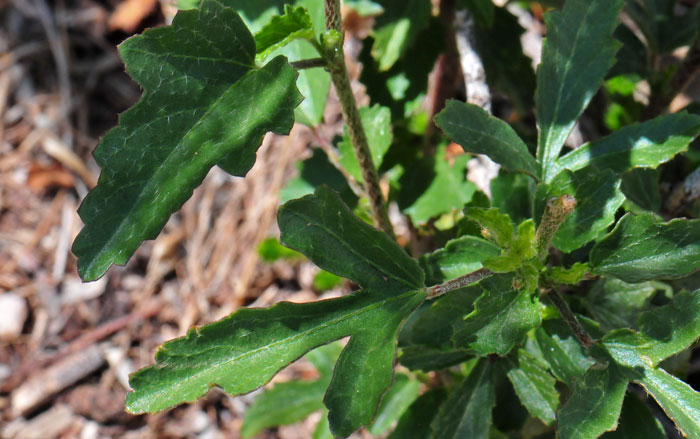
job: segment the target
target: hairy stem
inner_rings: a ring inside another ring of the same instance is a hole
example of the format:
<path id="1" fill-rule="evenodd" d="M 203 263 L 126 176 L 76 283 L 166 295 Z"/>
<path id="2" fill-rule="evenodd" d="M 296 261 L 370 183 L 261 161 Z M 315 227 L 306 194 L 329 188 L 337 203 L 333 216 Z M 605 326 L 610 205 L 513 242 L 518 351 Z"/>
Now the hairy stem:
<path id="1" fill-rule="evenodd" d="M 326 67 L 326 59 L 318 57 L 320 58 L 315 58 L 307 59 L 291 62 L 290 61 L 290 66 L 297 70 L 319 67 Z"/>
<path id="2" fill-rule="evenodd" d="M 393 228 L 388 216 L 388 211 L 380 188 L 377 170 L 373 162 L 366 135 L 363 127 L 355 98 L 351 87 L 343 52 L 343 43 L 342 24 L 339 0 L 325 0 L 326 24 L 329 31 L 336 31 L 336 36 L 333 41 L 330 33 L 325 34 L 328 38 L 325 42 L 327 68 L 331 74 L 331 78 L 337 93 L 352 145 L 362 172 L 365 190 L 368 196 L 373 217 L 375 224 L 390 236 L 395 239 Z"/>
<path id="3" fill-rule="evenodd" d="M 561 225 L 564 221 L 573 211 L 577 203 L 574 197 L 567 195 L 556 197 L 548 200 L 546 208 L 536 232 L 536 246 L 537 252 L 541 260 L 546 259 L 554 236 Z"/>
<path id="4" fill-rule="evenodd" d="M 544 293 L 549 300 L 558 310 L 564 320 L 572 330 L 576 338 L 584 347 L 588 348 L 594 344 L 594 341 L 583 327 L 566 302 L 556 290 L 552 289 Z"/>
<path id="5" fill-rule="evenodd" d="M 448 292 L 461 288 L 476 282 L 493 274 L 493 272 L 486 268 L 480 269 L 439 285 L 433 286 L 427 289 L 428 293 L 427 298 L 428 300 L 436 298 Z"/>

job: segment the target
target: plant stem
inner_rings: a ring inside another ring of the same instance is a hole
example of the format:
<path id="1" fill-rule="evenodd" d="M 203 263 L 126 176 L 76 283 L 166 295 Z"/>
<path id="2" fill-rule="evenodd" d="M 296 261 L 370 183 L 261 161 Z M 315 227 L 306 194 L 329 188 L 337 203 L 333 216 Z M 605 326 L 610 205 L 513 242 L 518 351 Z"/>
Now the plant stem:
<path id="1" fill-rule="evenodd" d="M 319 67 L 326 67 L 326 59 L 319 57 L 318 58 L 314 58 L 301 60 L 292 62 L 290 62 L 291 67 L 297 70 Z"/>
<path id="2" fill-rule="evenodd" d="M 428 300 L 436 298 L 448 292 L 467 286 L 493 274 L 493 272 L 486 268 L 480 269 L 439 285 L 432 286 L 427 289 L 428 293 L 427 298 Z"/>
<path id="3" fill-rule="evenodd" d="M 546 259 L 554 236 L 561 225 L 564 221 L 573 211 L 577 203 L 574 197 L 566 195 L 549 199 L 544 213 L 536 232 L 536 250 L 541 260 Z"/>
<path id="4" fill-rule="evenodd" d="M 594 344 L 594 341 L 583 327 L 566 302 L 556 290 L 552 289 L 542 294 L 547 296 L 549 300 L 559 311 L 564 320 L 572 330 L 576 338 L 584 347 L 588 348 Z"/>
<path id="5" fill-rule="evenodd" d="M 339 39 L 326 46 L 326 65 L 337 93 L 352 145 L 360 167 L 375 224 L 395 240 L 393 228 L 388 216 L 388 211 L 380 188 L 378 174 L 373 161 L 355 98 L 351 87 L 345 62 L 343 49 L 342 24 L 339 0 L 326 0 L 326 23 L 329 31 L 336 31 Z"/>

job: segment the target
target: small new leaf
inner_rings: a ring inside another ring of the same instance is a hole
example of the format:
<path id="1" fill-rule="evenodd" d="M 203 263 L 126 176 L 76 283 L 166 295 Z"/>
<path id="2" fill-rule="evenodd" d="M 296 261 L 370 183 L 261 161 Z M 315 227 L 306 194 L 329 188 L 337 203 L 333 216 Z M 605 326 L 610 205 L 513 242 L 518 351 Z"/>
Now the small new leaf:
<path id="1" fill-rule="evenodd" d="M 264 59 L 275 50 L 286 45 L 290 42 L 297 39 L 303 39 L 315 43 L 315 35 L 311 18 L 307 10 L 302 7 L 295 7 L 285 4 L 284 15 L 274 17 L 259 31 L 255 34 L 255 40 L 258 59 Z"/>

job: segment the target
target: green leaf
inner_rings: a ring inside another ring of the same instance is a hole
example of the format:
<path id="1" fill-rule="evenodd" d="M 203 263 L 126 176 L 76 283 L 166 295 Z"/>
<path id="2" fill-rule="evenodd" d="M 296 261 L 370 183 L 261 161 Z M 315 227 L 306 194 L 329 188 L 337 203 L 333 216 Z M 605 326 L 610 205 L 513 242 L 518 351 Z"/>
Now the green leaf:
<path id="1" fill-rule="evenodd" d="M 661 209 L 661 191 L 659 181 L 659 170 L 640 168 L 635 168 L 623 174 L 621 189 L 626 198 L 642 208 L 650 211 L 657 212 Z"/>
<path id="2" fill-rule="evenodd" d="M 438 414 L 431 423 L 432 439 L 455 439 L 459 438 L 482 439 L 488 439 L 492 416 L 491 411 L 495 403 L 495 399 L 491 368 L 488 359 L 481 359 L 473 369 L 460 387 L 452 390 L 447 399 L 440 407 Z"/>
<path id="3" fill-rule="evenodd" d="M 477 189 L 475 185 L 466 179 L 466 164 L 469 159 L 468 155 L 458 155 L 451 164 L 445 156 L 445 145 L 439 147 L 435 155 L 415 162 L 401 178 L 401 192 L 399 196 L 399 205 L 415 224 L 422 224 L 442 214 L 463 209 L 464 205 L 471 201 Z"/>
<path id="4" fill-rule="evenodd" d="M 384 13 L 377 18 L 373 32 L 374 42 L 372 49 L 372 56 L 379 64 L 379 71 L 387 71 L 404 55 L 418 33 L 427 27 L 431 12 L 430 0 L 376 0 L 383 7 Z"/>
<path id="5" fill-rule="evenodd" d="M 463 322 L 457 324 L 453 339 L 455 347 L 466 347 L 478 355 L 498 354 L 502 356 L 508 353 L 514 346 L 522 341 L 528 331 L 540 325 L 541 321 L 539 309 L 539 301 L 528 292 L 514 290 L 512 285 L 513 281 L 513 275 L 495 275 L 481 281 L 479 285 L 483 290 L 482 296 L 474 302 L 474 310 L 464 318 Z"/>
<path id="6" fill-rule="evenodd" d="M 544 275 L 545 277 L 554 282 L 561 284 L 576 285 L 582 281 L 589 272 L 589 266 L 585 263 L 577 263 L 568 268 L 562 267 L 561 266 L 549 267 Z"/>
<path id="7" fill-rule="evenodd" d="M 700 437 L 700 394 L 688 385 L 661 369 L 645 370 L 644 378 L 641 379 L 641 383 L 660 405 L 668 416 L 672 419 L 678 428 L 683 432 L 685 437 L 691 438 L 696 437 Z"/>
<path id="8" fill-rule="evenodd" d="M 487 209 L 475 207 L 470 207 L 465 212 L 465 217 L 478 223 L 482 229 L 482 235 L 500 247 L 504 248 L 510 246 L 514 238 L 514 224 L 508 215 L 502 213 L 496 208 Z"/>
<path id="9" fill-rule="evenodd" d="M 539 135 L 537 156 L 542 166 L 544 181 L 549 181 L 557 174 L 552 167 L 576 122 L 598 89 L 607 71 L 615 63 L 615 55 L 620 45 L 611 36 L 618 22 L 617 16 L 625 0 L 594 1 L 584 0 L 569 0 L 564 3 L 563 9 L 546 14 L 547 35 L 542 52 L 542 62 L 538 69 L 536 99 L 537 120 L 539 128 Z"/>
<path id="10" fill-rule="evenodd" d="M 312 413 L 323 408 L 323 397 L 331 377 L 327 380 L 309 381 L 295 381 L 280 383 L 256 397 L 253 403 L 246 411 L 243 424 L 240 433 L 243 438 L 250 438 L 267 428 L 282 425 L 288 425 L 302 420 Z"/>
<path id="11" fill-rule="evenodd" d="M 509 272 L 514 271 L 524 265 L 525 262 L 533 258 L 537 255 L 535 247 L 535 225 L 533 220 L 529 219 L 520 224 L 516 235 L 508 247 L 499 255 L 484 261 L 484 266 L 495 272 Z"/>
<path id="12" fill-rule="evenodd" d="M 444 248 L 435 251 L 435 252 L 423 255 L 420 260 L 422 266 L 426 274 L 427 284 L 432 285 L 459 277 L 482 268 L 482 261 L 500 254 L 500 248 L 492 243 L 483 239 L 472 236 L 463 236 L 463 237 L 448 241 Z"/>
<path id="13" fill-rule="evenodd" d="M 388 439 L 424 439 L 430 436 L 430 425 L 438 411 L 438 409 L 446 398 L 446 391 L 442 388 L 431 389 L 416 399 L 400 418 L 394 431 L 389 435 Z"/>
<path id="14" fill-rule="evenodd" d="M 321 185 L 314 194 L 296 200 L 292 200 L 281 207 L 278 214 L 278 221 L 281 231 L 281 239 L 284 244 L 305 254 L 318 266 L 334 274 L 351 279 L 374 294 L 389 296 L 405 291 L 422 289 L 424 284 L 424 275 L 417 261 L 413 259 L 387 235 L 367 224 L 352 214 L 336 193 L 327 187 Z"/>
<path id="15" fill-rule="evenodd" d="M 620 190 L 621 181 L 615 173 L 609 170 L 600 171 L 594 168 L 585 168 L 575 173 L 565 169 L 547 185 L 542 185 L 538 188 L 536 198 L 538 205 L 535 210 L 540 216 L 544 210 L 544 203 L 551 198 L 563 195 L 570 195 L 575 197 L 577 204 L 572 214 L 564 221 L 555 235 L 553 243 L 556 248 L 564 252 L 571 252 L 596 239 L 608 230 L 615 220 L 615 213 L 624 201 L 624 196 Z"/>
<path id="16" fill-rule="evenodd" d="M 345 203 L 350 207 L 354 207 L 358 204 L 358 199 L 349 185 L 342 173 L 330 163 L 327 155 L 321 149 L 314 148 L 311 157 L 296 164 L 299 176 L 291 180 L 284 186 L 280 192 L 280 201 L 285 202 L 311 194 L 321 185 L 326 185 L 338 193 Z"/>
<path id="17" fill-rule="evenodd" d="M 259 31 L 255 34 L 255 39 L 258 57 L 264 59 L 275 50 L 286 45 L 292 41 L 298 39 L 302 39 L 314 41 L 315 36 L 312 23 L 311 18 L 307 10 L 302 7 L 294 7 L 290 5 L 285 5 L 284 15 L 275 17 Z"/>
<path id="18" fill-rule="evenodd" d="M 512 384 L 515 391 L 523 405 L 527 408 L 530 414 L 540 419 L 547 425 L 553 424 L 555 420 L 555 413 L 559 403 L 559 395 L 555 387 L 556 380 L 551 376 L 535 357 L 520 349 L 517 354 L 517 362 L 510 360 L 507 375 Z"/>
<path id="19" fill-rule="evenodd" d="M 215 384 L 231 395 L 247 393 L 265 384 L 282 368 L 313 348 L 347 336 L 352 336 L 335 367 L 334 377 L 326 394 L 325 402 L 330 411 L 330 426 L 338 436 L 347 436 L 361 425 L 370 425 L 380 398 L 392 381 L 396 334 L 403 320 L 425 298 L 422 293 L 408 292 L 392 297 L 384 297 L 362 291 L 346 297 L 304 304 L 282 303 L 266 309 L 242 309 L 223 320 L 189 331 L 188 336 L 165 343 L 156 354 L 156 364 L 131 375 L 130 385 L 135 390 L 127 395 L 127 409 L 133 413 L 156 412 L 187 401 L 191 402 L 204 395 Z"/>
<path id="20" fill-rule="evenodd" d="M 648 406 L 632 393 L 628 393 L 624 401 L 621 415 L 616 431 L 605 433 L 600 439 L 666 439 L 667 437 L 662 426 L 654 416 Z"/>
<path id="21" fill-rule="evenodd" d="M 628 379 L 614 364 L 597 364 L 591 367 L 582 378 L 575 384 L 573 393 L 557 414 L 559 438 L 564 439 L 595 439 L 605 432 L 615 428 L 620 414 L 628 383 Z"/>
<path id="22" fill-rule="evenodd" d="M 675 113 L 638 124 L 627 126 L 602 139 L 584 145 L 570 152 L 558 159 L 553 167 L 550 176 L 554 176 L 562 169 L 567 169 L 575 171 L 591 165 L 595 166 L 600 169 L 610 169 L 618 173 L 634 168 L 654 168 L 674 157 L 678 153 L 686 150 L 689 143 L 700 134 L 700 116 L 684 113 Z"/>
<path id="23" fill-rule="evenodd" d="M 532 203 L 534 188 L 533 180 L 524 174 L 506 172 L 501 170 L 498 176 L 492 180 L 490 184 L 491 194 L 491 205 L 511 217 L 514 221 L 519 222 L 533 217 L 531 201 Z"/>
<path id="24" fill-rule="evenodd" d="M 629 284 L 615 278 L 604 278 L 597 281 L 588 294 L 588 309 L 594 319 L 599 322 L 604 330 L 609 330 L 621 328 L 637 329 L 637 316 L 648 307 L 657 289 L 653 284 L 649 282 L 634 284 Z"/>
<path id="25" fill-rule="evenodd" d="M 392 143 L 391 118 L 391 113 L 389 109 L 378 105 L 370 107 L 363 107 L 359 110 L 362 123 L 366 134 L 373 163 L 377 169 L 379 168 L 385 155 Z M 359 182 L 363 182 L 362 173 L 351 143 L 346 126 L 343 139 L 338 145 L 340 155 L 340 162 L 344 169 Z"/>
<path id="26" fill-rule="evenodd" d="M 393 425 L 416 399 L 419 393 L 420 382 L 403 374 L 397 374 L 392 385 L 383 397 L 374 420 L 368 431 L 374 435 L 381 435 L 390 429 Z"/>
<path id="27" fill-rule="evenodd" d="M 700 337 L 700 289 L 692 293 L 683 292 L 677 295 L 670 304 L 642 313 L 639 318 L 640 333 L 629 330 L 619 330 L 611 332 L 604 337 L 603 343 L 607 350 L 618 363 L 630 367 L 651 367 L 658 365 L 661 361 L 674 355 L 688 348 Z"/>
<path id="28" fill-rule="evenodd" d="M 700 337 L 700 289 L 692 293 L 684 292 L 675 297 L 671 304 L 643 313 L 639 318 L 640 332 L 625 330 L 614 331 L 606 335 L 601 342 L 603 346 L 616 362 L 626 368 L 628 378 L 638 382 L 643 385 L 687 437 L 693 437 L 700 433 L 700 395 L 686 384 L 656 367 L 661 361 L 687 349 Z"/>
<path id="29" fill-rule="evenodd" d="M 627 214 L 619 222 L 612 232 L 594 247 L 590 255 L 590 263 L 593 270 L 600 274 L 610 275 L 632 283 L 656 279 L 680 278 L 691 274 L 700 268 L 700 220 L 676 219 L 666 223 L 657 223 L 652 214 L 638 215 Z"/>
<path id="30" fill-rule="evenodd" d="M 243 176 L 254 163 L 256 151 L 266 131 L 287 134 L 293 123 L 292 111 L 302 99 L 295 86 L 296 72 L 280 57 L 261 69 L 254 68 L 254 40 L 237 14 L 213 0 L 208 0 L 197 10 L 180 11 L 171 26 L 151 30 L 125 41 L 119 48 L 128 71 L 146 90 L 141 101 L 120 117 L 120 125 L 109 132 L 95 151 L 96 162 L 104 169 L 97 186 L 85 199 L 79 211 L 85 225 L 73 246 L 81 276 L 86 280 L 96 280 L 113 264 L 124 264 L 143 240 L 155 238 L 173 212 L 179 209 L 213 166 L 217 165 L 233 175 Z"/>
<path id="31" fill-rule="evenodd" d="M 586 371 L 594 362 L 586 353 L 568 326 L 561 320 L 549 320 L 544 322 L 542 326 L 536 330 L 536 340 L 545 361 L 549 364 L 553 374 L 559 381 L 563 382 L 571 388 L 575 380 L 583 375 Z"/>
<path id="32" fill-rule="evenodd" d="M 451 100 L 446 103 L 446 107 L 435 117 L 435 122 L 449 138 L 461 145 L 466 152 L 485 154 L 508 170 L 522 172 L 535 176 L 539 175 L 539 168 L 534 158 L 529 152 L 526 145 L 506 122 L 491 116 L 479 106 Z"/>

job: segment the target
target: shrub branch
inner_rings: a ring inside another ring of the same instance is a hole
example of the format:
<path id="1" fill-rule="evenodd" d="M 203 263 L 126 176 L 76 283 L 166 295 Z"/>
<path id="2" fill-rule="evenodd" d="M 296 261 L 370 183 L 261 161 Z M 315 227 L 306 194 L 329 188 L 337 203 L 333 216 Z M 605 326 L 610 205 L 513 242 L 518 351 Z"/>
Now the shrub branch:
<path id="1" fill-rule="evenodd" d="M 337 93 L 352 145 L 362 172 L 365 190 L 369 199 L 372 213 L 375 224 L 393 238 L 395 238 L 393 228 L 388 216 L 388 211 L 380 188 L 377 170 L 373 162 L 368 142 L 350 83 L 344 58 L 342 24 L 339 0 L 326 0 L 326 21 L 328 32 L 324 41 L 326 65 Z"/>

